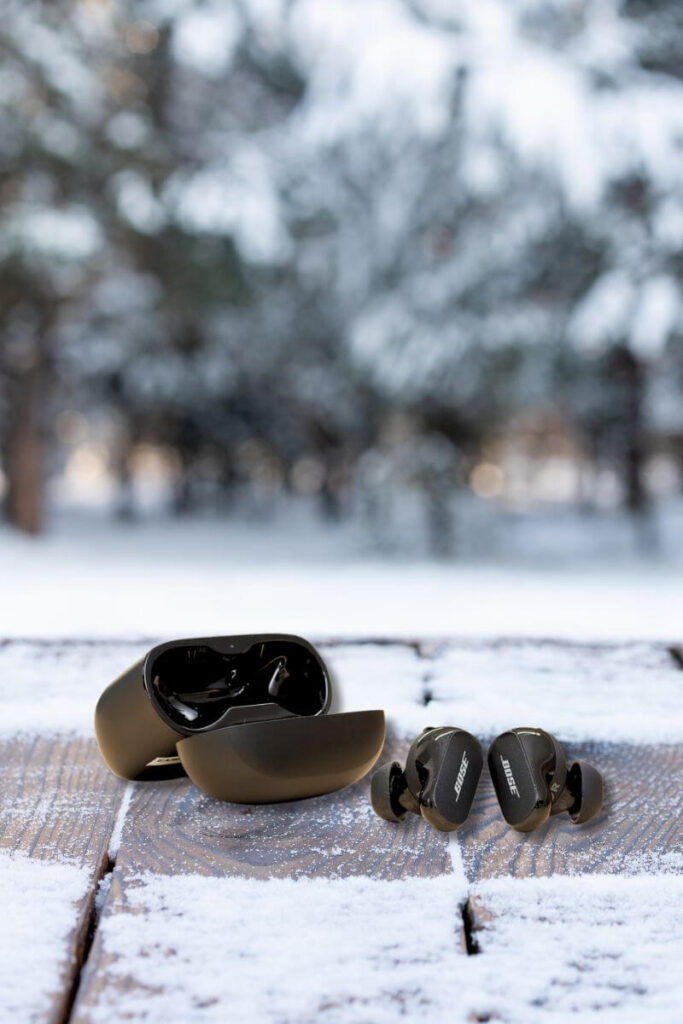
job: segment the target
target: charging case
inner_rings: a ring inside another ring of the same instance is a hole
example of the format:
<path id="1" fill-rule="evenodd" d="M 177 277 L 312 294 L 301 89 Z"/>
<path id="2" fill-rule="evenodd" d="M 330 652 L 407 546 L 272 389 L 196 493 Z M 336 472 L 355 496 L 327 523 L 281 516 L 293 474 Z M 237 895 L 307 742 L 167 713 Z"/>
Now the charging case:
<path id="1" fill-rule="evenodd" d="M 235 802 L 266 802 L 302 798 L 336 790 L 361 778 L 373 766 L 384 744 L 384 713 L 378 710 L 329 715 L 333 689 L 327 667 L 314 646 L 301 637 L 285 634 L 253 634 L 169 641 L 156 647 L 107 687 L 97 703 L 95 729 L 102 756 L 112 771 L 123 778 L 141 780 L 176 777 L 185 773 L 209 795 Z"/>

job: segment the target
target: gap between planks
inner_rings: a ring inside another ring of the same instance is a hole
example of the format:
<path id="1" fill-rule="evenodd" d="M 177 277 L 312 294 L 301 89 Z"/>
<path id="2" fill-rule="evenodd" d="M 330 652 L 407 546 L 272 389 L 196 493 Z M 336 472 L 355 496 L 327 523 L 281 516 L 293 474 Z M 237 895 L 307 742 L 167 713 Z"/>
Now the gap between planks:
<path id="1" fill-rule="evenodd" d="M 85 970 L 88 962 L 107 898 L 118 855 L 122 832 L 133 793 L 134 783 L 128 782 L 123 791 L 116 817 L 113 824 L 106 850 L 102 855 L 96 869 L 86 903 L 86 910 L 76 942 L 76 953 L 71 984 L 64 997 L 62 1010 L 56 1015 L 56 1024 L 69 1024 L 73 1015 Z"/>

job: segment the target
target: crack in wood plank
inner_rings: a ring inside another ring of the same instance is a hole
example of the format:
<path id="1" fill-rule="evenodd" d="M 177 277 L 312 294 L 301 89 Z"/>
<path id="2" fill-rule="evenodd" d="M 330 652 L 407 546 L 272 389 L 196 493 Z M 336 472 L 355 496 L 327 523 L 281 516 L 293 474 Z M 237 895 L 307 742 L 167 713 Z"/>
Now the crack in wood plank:
<path id="1" fill-rule="evenodd" d="M 71 1019 L 86 965 L 88 961 L 99 924 L 103 904 L 98 899 L 100 888 L 114 871 L 115 863 L 105 852 L 101 859 L 89 890 L 81 917 L 81 922 L 75 937 L 73 965 L 71 983 L 64 994 L 61 1006 L 57 1006 L 55 1017 L 56 1024 L 67 1024 Z"/>
<path id="2" fill-rule="evenodd" d="M 122 793 L 117 813 L 113 821 L 108 843 L 107 851 L 102 858 L 88 894 L 82 926 L 77 937 L 73 976 L 71 986 L 66 994 L 62 1013 L 57 1018 L 56 1024 L 69 1024 L 73 1017 L 78 997 L 107 900 L 117 860 L 122 831 L 132 796 L 134 784 L 129 782 Z"/>
<path id="3" fill-rule="evenodd" d="M 673 645 L 668 648 L 668 651 L 675 665 L 679 670 L 683 670 L 683 645 Z"/>
<path id="4" fill-rule="evenodd" d="M 481 952 L 479 944 L 475 934 L 476 929 L 472 909 L 472 897 L 469 896 L 461 905 L 461 911 L 463 927 L 463 938 L 465 949 L 468 955 L 477 955 Z"/>

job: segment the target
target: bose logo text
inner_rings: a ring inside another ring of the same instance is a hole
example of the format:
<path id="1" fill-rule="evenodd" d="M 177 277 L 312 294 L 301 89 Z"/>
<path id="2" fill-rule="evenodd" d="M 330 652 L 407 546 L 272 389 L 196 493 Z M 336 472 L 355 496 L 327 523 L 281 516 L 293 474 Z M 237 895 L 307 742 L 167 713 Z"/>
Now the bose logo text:
<path id="1" fill-rule="evenodd" d="M 518 789 L 508 760 L 504 759 L 501 754 L 500 758 L 509 788 L 512 794 L 519 798 L 520 794 Z"/>
<path id="2" fill-rule="evenodd" d="M 463 754 L 455 785 L 456 800 L 459 799 L 469 763 L 469 759 L 466 750 Z"/>

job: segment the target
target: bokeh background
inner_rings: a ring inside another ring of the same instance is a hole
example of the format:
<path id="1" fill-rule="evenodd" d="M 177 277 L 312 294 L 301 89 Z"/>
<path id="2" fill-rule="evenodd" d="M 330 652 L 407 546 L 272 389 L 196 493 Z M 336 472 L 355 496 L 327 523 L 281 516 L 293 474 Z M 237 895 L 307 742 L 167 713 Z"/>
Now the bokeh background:
<path id="1" fill-rule="evenodd" d="M 683 501 L 683 8 L 675 0 L 74 0 L 2 0 L 0 26 L 0 487 L 5 524 L 0 532 L 1 610 L 6 632 L 185 632 L 282 625 L 336 632 L 582 632 L 671 635 L 680 621 Z"/>

